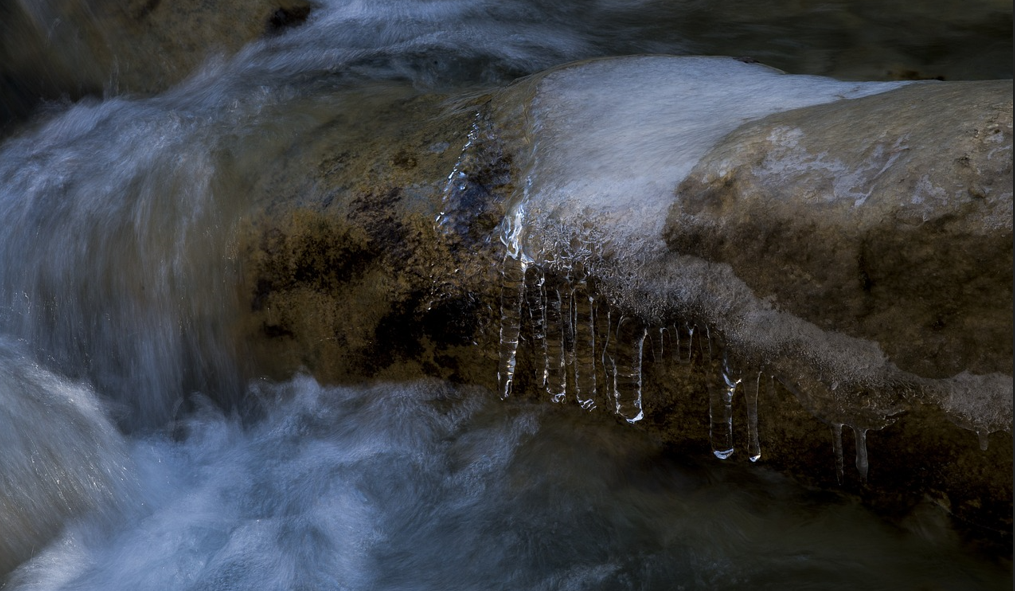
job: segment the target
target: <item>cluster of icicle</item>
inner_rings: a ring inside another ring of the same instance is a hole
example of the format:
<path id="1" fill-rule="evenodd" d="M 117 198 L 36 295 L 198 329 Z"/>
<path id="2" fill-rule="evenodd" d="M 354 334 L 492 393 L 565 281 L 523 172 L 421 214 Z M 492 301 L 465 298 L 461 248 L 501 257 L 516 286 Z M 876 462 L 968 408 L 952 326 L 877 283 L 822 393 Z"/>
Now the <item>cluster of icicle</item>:
<path id="1" fill-rule="evenodd" d="M 581 263 L 572 262 L 566 267 L 548 267 L 509 251 L 504 257 L 501 272 L 498 385 L 501 398 L 509 398 L 516 383 L 520 345 L 530 347 L 534 364 L 534 384 L 545 390 L 552 402 L 562 403 L 571 399 L 585 409 L 606 408 L 633 424 L 643 418 L 643 369 L 646 363 L 690 364 L 696 360 L 719 367 L 718 375 L 709 385 L 710 440 L 714 455 L 723 460 L 734 454 L 733 413 L 734 398 L 742 395 L 747 413 L 747 456 L 753 463 L 762 457 L 758 426 L 758 400 L 761 387 L 774 388 L 775 378 L 758 367 L 740 367 L 730 359 L 730 351 L 708 327 L 680 321 L 661 325 L 647 325 L 638 316 L 621 312 L 607 298 L 598 294 L 594 278 Z M 868 469 L 866 429 L 853 427 L 856 438 L 856 466 L 861 480 L 866 481 Z M 838 481 L 843 482 L 844 464 L 842 438 L 843 424 L 831 424 Z"/>
<path id="2" fill-rule="evenodd" d="M 747 412 L 747 457 L 754 462 L 761 458 L 758 424 L 758 396 L 763 382 L 774 388 L 774 379 L 760 367 L 732 362 L 727 349 L 708 326 L 678 320 L 664 325 L 647 325 L 640 316 L 622 311 L 596 288 L 594 239 L 542 249 L 529 244 L 526 225 L 529 186 L 525 183 L 504 216 L 500 239 L 506 250 L 501 265 L 498 383 L 500 397 L 509 398 L 516 384 L 520 345 L 531 348 L 533 374 L 526 382 L 544 390 L 552 402 L 563 403 L 571 399 L 587 411 L 599 408 L 611 411 L 632 424 L 643 419 L 643 369 L 647 360 L 669 367 L 699 361 L 719 367 L 718 377 L 709 383 L 710 437 L 713 454 L 722 460 L 734 455 L 733 398 L 742 395 Z M 459 159 L 446 181 L 441 212 L 434 220 L 439 231 L 459 241 L 475 213 L 469 190 L 486 189 L 471 180 L 470 172 L 485 160 L 478 154 L 498 144 L 482 114 L 477 114 Z M 852 427 L 856 435 L 856 465 L 863 481 L 867 475 L 866 429 Z M 831 423 L 838 480 L 843 481 L 842 423 Z M 547 253 L 568 253 L 546 257 Z"/>
<path id="3" fill-rule="evenodd" d="M 606 301 L 598 301 L 589 277 L 578 264 L 569 269 L 573 273 L 560 278 L 548 276 L 540 265 L 507 255 L 502 266 L 500 349 L 498 376 L 500 395 L 506 399 L 511 393 L 515 380 L 517 356 L 524 323 L 531 329 L 526 331 L 537 360 L 535 383 L 545 389 L 553 402 L 564 402 L 570 394 L 581 407 L 588 410 L 607 403 L 620 415 L 632 423 L 642 419 L 641 388 L 642 362 L 648 329 L 634 317 L 616 314 Z"/>
<path id="4" fill-rule="evenodd" d="M 692 323 L 674 323 L 663 326 L 648 326 L 636 316 L 619 312 L 607 299 L 598 296 L 593 284 L 594 279 L 576 263 L 564 275 L 548 274 L 541 265 L 510 255 L 505 256 L 502 270 L 498 381 L 501 398 L 510 396 L 515 382 L 519 347 L 523 332 L 536 360 L 534 380 L 537 386 L 545 389 L 551 401 L 561 403 L 571 398 L 587 411 L 603 405 L 633 424 L 643 418 L 643 367 L 649 354 L 654 362 L 690 364 L 698 354 L 704 361 L 720 360 L 720 378 L 710 390 L 711 439 L 715 456 L 724 459 L 733 455 L 732 405 L 737 390 L 743 391 L 748 411 L 748 455 L 753 462 L 760 458 L 757 404 L 762 371 L 745 380 L 733 371 L 721 348 L 712 338 L 707 327 L 700 329 Z"/>

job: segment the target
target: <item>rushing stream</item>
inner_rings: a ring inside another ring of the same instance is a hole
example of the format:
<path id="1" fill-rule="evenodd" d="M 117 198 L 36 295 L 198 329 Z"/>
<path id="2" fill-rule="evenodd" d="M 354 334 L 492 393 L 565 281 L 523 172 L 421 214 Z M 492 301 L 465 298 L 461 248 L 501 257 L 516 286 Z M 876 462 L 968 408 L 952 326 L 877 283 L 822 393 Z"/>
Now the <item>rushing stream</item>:
<path id="1" fill-rule="evenodd" d="M 16 589 L 781 589 L 1004 588 L 1005 575 L 954 552 L 944 526 L 931 516 L 908 532 L 895 531 L 854 505 L 802 489 L 765 470 L 727 470 L 720 464 L 668 459 L 636 433 L 608 421 L 555 406 L 502 403 L 489 393 L 428 382 L 357 389 L 326 389 L 303 377 L 282 385 L 254 385 L 248 393 L 266 415 L 247 427 L 209 404 L 177 424 L 178 440 L 153 435 L 128 441 L 126 454 L 97 460 L 127 466 L 112 507 L 74 522 L 53 544 L 14 574 Z M 78 451 L 64 448 L 69 461 L 78 461 Z"/>
<path id="2" fill-rule="evenodd" d="M 919 511 L 900 526 L 886 524 L 845 496 L 808 490 L 760 465 L 725 465 L 712 457 L 678 458 L 627 423 L 642 418 L 641 395 L 594 414 L 595 362 L 578 357 L 573 407 L 502 399 L 511 389 L 522 313 L 541 331 L 545 359 L 564 359 L 563 336 L 549 334 L 565 307 L 575 320 L 574 340 L 598 344 L 590 287 L 577 274 L 564 302 L 526 257 L 506 258 L 506 335 L 501 335 L 501 390 L 431 381 L 328 388 L 303 375 L 269 382 L 236 345 L 237 235 L 248 216 L 265 206 L 266 185 L 325 122 L 350 144 L 382 127 L 376 106 L 429 92 L 475 92 L 572 60 L 635 53 L 750 53 L 798 73 L 863 75 L 864 21 L 884 36 L 871 42 L 923 63 L 926 72 L 881 70 L 881 80 L 946 74 L 975 77 L 1011 76 L 1010 31 L 974 57 L 976 19 L 949 29 L 947 14 L 905 13 L 940 36 L 956 36 L 950 60 L 932 59 L 933 40 L 887 41 L 894 29 L 863 3 L 828 2 L 826 15 L 798 10 L 783 20 L 721 8 L 731 24 L 725 32 L 697 2 L 488 2 L 481 0 L 350 2 L 314 2 L 305 23 L 249 44 L 234 55 L 212 58 L 171 89 L 134 96 L 101 81 L 105 96 L 48 105 L 16 125 L 0 145 L 0 577 L 5 589 L 1011 589 L 1011 568 L 968 553 L 939 511 Z M 652 342 L 644 326 L 619 319 L 613 333 L 631 335 L 614 355 L 613 379 L 639 389 L 641 359 Z M 57 2 L 13 2 L 25 12 L 58 28 Z M 540 387 L 563 397 L 567 379 L 547 361 Z M 815 83 L 827 93 L 869 92 L 829 80 Z M 754 429 L 748 452 L 758 457 L 755 383 Z M 36 88 L 20 81 L 11 97 Z"/>

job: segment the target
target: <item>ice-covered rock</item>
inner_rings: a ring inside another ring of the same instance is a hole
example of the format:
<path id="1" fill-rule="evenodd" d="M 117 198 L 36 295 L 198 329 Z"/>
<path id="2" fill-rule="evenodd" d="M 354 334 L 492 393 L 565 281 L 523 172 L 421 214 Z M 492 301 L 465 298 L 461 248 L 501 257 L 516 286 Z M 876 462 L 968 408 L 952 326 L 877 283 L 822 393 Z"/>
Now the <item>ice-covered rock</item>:
<path id="1" fill-rule="evenodd" d="M 1011 397 L 1012 323 L 1012 147 L 1011 81 L 944 84 L 922 83 L 875 96 L 777 114 L 737 129 L 700 161 L 678 188 L 667 224 L 667 242 L 674 251 L 728 265 L 758 298 L 823 330 L 878 344 L 887 362 L 870 377 L 876 382 L 923 381 L 928 391 L 949 389 L 948 378 L 967 371 L 965 380 L 979 379 L 975 389 L 1002 404 Z M 771 345 L 747 321 L 731 320 L 730 331 L 764 349 Z M 1007 412 L 987 413 L 976 423 L 992 430 L 1011 429 L 1010 402 Z M 826 381 L 848 381 L 828 371 Z"/>
<path id="2" fill-rule="evenodd" d="M 0 240 L 0 324 L 33 356 L 121 404 L 128 423 L 159 426 L 194 389 L 225 405 L 242 404 L 235 384 L 260 376 L 284 378 L 303 367 L 324 383 L 440 378 L 616 414 L 685 451 L 766 463 L 820 486 L 842 485 L 882 506 L 906 508 L 927 495 L 964 519 L 1010 524 L 1011 332 L 1011 88 L 1009 83 L 860 83 L 793 75 L 728 58 L 631 57 L 570 64 L 505 86 L 432 94 L 404 80 L 350 84 L 362 62 L 343 62 L 340 73 L 318 69 L 328 55 L 301 54 L 307 61 L 279 61 L 268 43 L 156 99 L 120 100 L 77 107 L 4 145 L 6 188 L 0 206 L 15 221 Z"/>
<path id="3" fill-rule="evenodd" d="M 258 364 L 284 374 L 302 365 L 333 381 L 430 375 L 488 385 L 507 396 L 539 396 L 614 412 L 688 448 L 708 444 L 718 457 L 761 459 L 820 484 L 867 481 L 866 493 L 874 502 L 893 503 L 883 491 L 907 489 L 903 496 L 940 498 L 965 518 L 1010 520 L 1011 475 L 986 466 L 1004 464 L 1011 416 L 1011 244 L 1010 83 L 858 83 L 792 75 L 727 58 L 636 57 L 570 64 L 492 92 L 436 101 L 431 97 L 406 97 L 382 108 L 383 133 L 320 134 L 294 151 L 289 162 L 319 162 L 311 189 L 294 199 L 280 198 L 240 244 L 251 308 L 247 330 Z M 274 176 L 269 192 L 281 195 L 302 173 L 291 168 Z M 844 470 L 845 455 L 855 456 L 856 470 Z M 936 476 L 924 479 L 929 461 Z"/>

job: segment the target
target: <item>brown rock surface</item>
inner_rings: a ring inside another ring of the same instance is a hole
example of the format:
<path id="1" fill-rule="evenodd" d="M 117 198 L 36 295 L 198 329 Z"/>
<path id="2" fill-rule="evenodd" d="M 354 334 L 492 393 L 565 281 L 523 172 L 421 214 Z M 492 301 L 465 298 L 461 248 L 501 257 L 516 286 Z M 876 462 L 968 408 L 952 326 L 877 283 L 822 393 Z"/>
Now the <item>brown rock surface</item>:
<path id="1" fill-rule="evenodd" d="M 158 93 L 181 81 L 209 58 L 231 55 L 250 42 L 300 24 L 307 19 L 312 5 L 304 0 L 174 0 L 130 0 L 126 2 L 103 0 L 53 0 L 36 2 L 5 2 L 0 7 L 0 105 L 0 132 L 8 120 L 26 117 L 41 100 L 76 99 L 86 96 Z"/>
<path id="2" fill-rule="evenodd" d="M 776 114 L 739 128 L 707 153 L 679 187 L 665 233 L 670 249 L 632 266 L 616 248 L 601 252 L 583 287 L 595 296 L 596 342 L 604 343 L 605 315 L 635 317 L 648 334 L 643 343 L 643 429 L 685 453 L 709 453 L 711 402 L 725 374 L 742 379 L 732 400 L 733 461 L 748 461 L 744 450 L 751 419 L 743 400 L 746 386 L 760 374 L 778 376 L 782 383 L 761 379 L 757 418 L 762 461 L 816 486 L 847 490 L 898 519 L 927 502 L 950 513 L 972 538 L 1002 549 L 1011 546 L 1010 402 L 996 396 L 1010 390 L 1011 328 L 1011 171 L 1010 82 L 975 85 L 920 84 L 886 94 Z M 409 93 L 393 97 L 362 120 L 383 122 L 380 129 L 336 119 L 293 148 L 256 186 L 266 205 L 240 234 L 235 247 L 242 269 L 241 305 L 250 308 L 240 325 L 253 367 L 279 378 L 303 367 L 327 383 L 433 376 L 496 388 L 504 277 L 498 225 L 515 197 L 536 136 L 526 124 L 540 93 L 538 77 L 501 94 L 455 99 Z M 521 322 L 513 396 L 547 397 L 540 375 L 545 360 L 535 315 L 526 306 Z M 573 290 L 575 278 L 550 262 L 529 267 L 546 290 Z M 559 228 L 579 240 L 598 220 L 593 214 L 584 226 Z M 613 413 L 612 392 L 599 391 L 596 408 Z M 695 282 L 679 294 L 665 292 L 689 277 Z M 599 385 L 610 379 L 596 360 Z M 573 401 L 574 375 L 569 375 L 568 399 Z M 563 345 L 577 355 L 582 355 L 580 344 Z M 841 432 L 841 455 L 832 445 Z M 685 329 L 697 325 L 693 341 Z"/>
<path id="3" fill-rule="evenodd" d="M 932 378 L 950 377 L 964 371 L 980 374 L 1012 371 L 1012 286 L 1011 81 L 995 82 L 915 85 L 884 94 L 778 114 L 740 128 L 702 160 L 680 187 L 667 232 L 670 246 L 678 251 L 729 264 L 760 298 L 770 298 L 777 307 L 825 328 L 878 342 L 899 369 Z"/>

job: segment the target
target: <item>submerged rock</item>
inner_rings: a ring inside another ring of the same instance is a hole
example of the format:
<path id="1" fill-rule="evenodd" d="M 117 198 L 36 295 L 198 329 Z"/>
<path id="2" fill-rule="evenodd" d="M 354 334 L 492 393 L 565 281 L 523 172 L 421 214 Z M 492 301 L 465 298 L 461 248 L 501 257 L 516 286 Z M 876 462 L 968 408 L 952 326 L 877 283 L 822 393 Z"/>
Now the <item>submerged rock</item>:
<path id="1" fill-rule="evenodd" d="M 249 43 L 266 35 L 273 35 L 307 21 L 312 5 L 304 0 L 173 0 L 85 1 L 40 0 L 31 2 L 5 2 L 0 8 L 0 123 L 0 133 L 12 121 L 25 118 L 43 101 L 90 96 L 155 93 L 164 91 L 190 75 L 209 58 L 233 54 Z"/>
<path id="2" fill-rule="evenodd" d="M 68 519 L 92 512 L 101 517 L 111 513 L 114 505 L 132 491 L 132 465 L 125 442 L 109 420 L 95 393 L 85 386 L 71 383 L 29 362 L 16 346 L 0 337 L 0 450 L 0 532 L 0 580 L 19 563 L 29 558 L 59 533 Z"/>
<path id="3" fill-rule="evenodd" d="M 10 0 L 0 3 L 0 133 L 11 131 L 45 101 L 159 93 L 184 80 L 208 59 L 248 51 L 255 40 L 276 37 L 295 28 L 316 28 L 297 43 L 272 38 L 278 52 L 270 62 L 289 67 L 311 55 L 319 57 L 323 71 L 340 62 L 360 59 L 359 69 L 373 76 L 385 69 L 436 87 L 460 87 L 478 81 L 504 81 L 573 60 L 610 55 L 653 54 L 743 55 L 793 72 L 851 79 L 978 79 L 1011 76 L 1011 4 L 997 0 L 975 0 L 957 5 L 942 1 L 873 3 L 866 0 L 835 0 L 818 5 L 782 0 L 751 8 L 738 2 L 699 3 L 650 0 L 639 2 L 541 2 L 529 0 L 496 3 L 456 0 L 436 3 L 411 0 L 376 0 L 370 3 L 293 0 Z M 299 57 L 300 46 L 311 51 Z"/>

